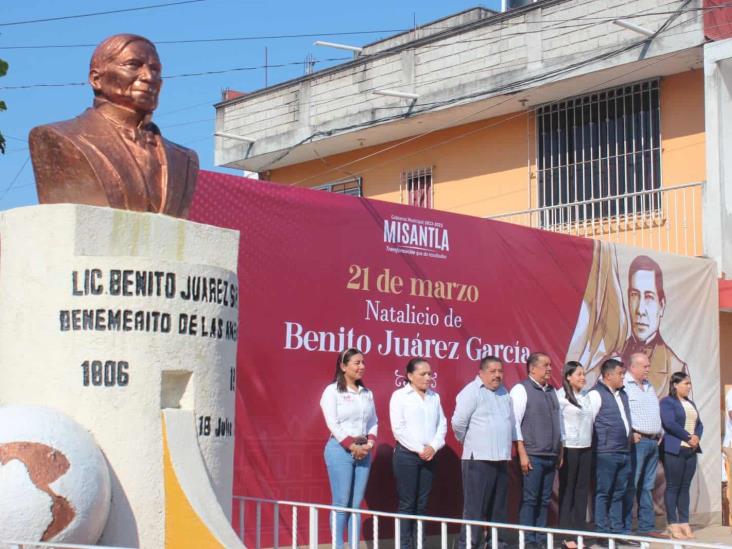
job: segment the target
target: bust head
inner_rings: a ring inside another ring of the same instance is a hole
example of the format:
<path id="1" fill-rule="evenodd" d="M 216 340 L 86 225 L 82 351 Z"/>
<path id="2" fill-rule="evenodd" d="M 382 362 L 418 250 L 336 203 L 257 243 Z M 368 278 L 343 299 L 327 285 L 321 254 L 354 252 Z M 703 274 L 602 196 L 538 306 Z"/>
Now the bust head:
<path id="1" fill-rule="evenodd" d="M 144 212 L 155 212 L 185 218 L 191 204 L 198 172 L 198 159 L 195 152 L 162 138 L 159 128 L 151 122 L 162 85 L 161 64 L 154 44 L 142 36 L 131 34 L 117 34 L 106 39 L 97 46 L 90 61 L 89 82 L 95 95 L 93 107 L 74 118 L 33 128 L 29 135 L 29 144 L 40 204 L 77 203 Z"/>
<path id="2" fill-rule="evenodd" d="M 90 61 L 89 82 L 93 89 L 96 100 L 107 101 L 143 116 L 150 115 L 157 106 L 159 93 L 162 85 L 162 67 L 154 44 L 144 37 L 131 34 L 117 34 L 106 39 L 97 46 Z"/>

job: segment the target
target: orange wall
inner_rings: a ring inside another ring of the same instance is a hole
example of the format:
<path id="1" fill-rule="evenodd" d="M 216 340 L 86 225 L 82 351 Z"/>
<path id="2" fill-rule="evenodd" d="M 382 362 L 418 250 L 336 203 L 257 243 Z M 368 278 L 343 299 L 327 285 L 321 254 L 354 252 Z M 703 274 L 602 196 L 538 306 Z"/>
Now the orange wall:
<path id="1" fill-rule="evenodd" d="M 407 170 L 433 166 L 434 208 L 460 213 L 483 216 L 522 210 L 536 205 L 535 142 L 535 124 L 532 112 L 517 112 L 509 115 L 438 131 L 399 146 L 399 141 L 360 149 L 271 171 L 269 178 L 273 181 L 312 186 L 351 176 L 362 176 L 364 196 L 395 202 L 402 201 L 399 188 L 401 173 Z M 663 78 L 661 86 L 662 175 L 664 187 L 685 183 L 703 181 L 705 177 L 703 72 L 696 70 Z M 369 156 L 388 147 L 386 152 Z"/>
<path id="2" fill-rule="evenodd" d="M 529 145 L 526 135 L 527 117 L 531 117 L 530 127 L 533 133 L 533 118 L 530 113 L 522 112 L 438 131 L 396 147 L 397 142 L 368 147 L 272 171 L 270 180 L 284 183 L 300 182 L 306 186 L 312 186 L 350 176 L 362 176 L 364 196 L 395 202 L 400 202 L 400 179 L 402 171 L 432 166 L 433 170 L 434 204 L 438 209 L 480 216 L 527 208 L 528 171 L 527 155 L 533 152 L 533 144 Z M 394 147 L 385 152 L 342 168 L 338 167 L 388 147 Z"/>
<path id="3" fill-rule="evenodd" d="M 704 107 L 704 83 L 702 70 L 695 70 L 663 78 L 661 82 L 661 126 L 662 148 L 662 174 L 664 187 L 672 187 L 679 184 L 704 181 L 706 177 L 705 158 Z"/>

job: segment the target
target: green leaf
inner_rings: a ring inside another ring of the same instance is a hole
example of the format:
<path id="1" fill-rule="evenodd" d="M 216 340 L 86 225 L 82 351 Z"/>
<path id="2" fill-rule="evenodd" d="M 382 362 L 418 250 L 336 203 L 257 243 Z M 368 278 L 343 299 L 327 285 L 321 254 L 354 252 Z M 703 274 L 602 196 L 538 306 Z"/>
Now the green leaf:
<path id="1" fill-rule="evenodd" d="M 5 140 L 1 132 L 0 134 L 0 154 L 4 154 L 5 152 Z"/>
<path id="2" fill-rule="evenodd" d="M 8 70 L 9 64 L 5 61 L 1 59 L 0 60 L 0 77 L 5 76 Z"/>
<path id="3" fill-rule="evenodd" d="M 5 102 L 4 101 L 0 101 L 0 111 L 8 110 Z"/>

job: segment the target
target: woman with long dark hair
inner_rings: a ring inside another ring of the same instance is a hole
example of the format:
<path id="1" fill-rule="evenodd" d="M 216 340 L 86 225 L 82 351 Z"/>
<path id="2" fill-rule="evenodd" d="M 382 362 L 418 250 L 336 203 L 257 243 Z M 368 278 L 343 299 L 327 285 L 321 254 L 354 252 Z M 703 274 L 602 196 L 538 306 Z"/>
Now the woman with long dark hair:
<path id="1" fill-rule="evenodd" d="M 689 524 L 690 485 L 696 470 L 697 454 L 701 452 L 699 444 L 703 431 L 703 425 L 700 419 L 696 405 L 688 398 L 691 391 L 691 382 L 687 373 L 682 371 L 673 373 L 670 380 L 669 395 L 660 401 L 660 409 L 662 424 L 664 429 L 662 462 L 664 467 L 666 481 L 665 502 L 668 526 L 671 537 L 675 539 L 695 539 Z"/>
<path id="2" fill-rule="evenodd" d="M 559 472 L 559 528 L 571 530 L 588 530 L 586 519 L 589 487 L 591 478 L 593 421 L 593 413 L 588 394 L 582 392 L 586 383 L 584 367 L 578 362 L 570 361 L 564 365 L 562 380 L 562 387 L 557 394 L 559 400 L 561 413 L 561 425 L 564 441 L 564 452 L 562 465 Z M 573 539 L 567 539 L 561 543 L 565 548 L 574 549 L 578 546 Z"/>
<path id="3" fill-rule="evenodd" d="M 371 465 L 371 451 L 374 447 L 378 424 L 372 393 L 364 385 L 362 380 L 365 369 L 364 355 L 359 349 L 349 348 L 338 354 L 333 383 L 325 388 L 320 403 L 330 436 L 326 444 L 324 453 L 331 489 L 333 506 L 348 508 L 359 508 L 364 495 Z M 340 511 L 335 513 L 335 526 L 331 521 L 337 548 L 341 549 L 347 520 L 350 540 L 353 549 L 359 546 L 360 515 Z"/>
<path id="4" fill-rule="evenodd" d="M 398 513 L 403 514 L 424 516 L 433 480 L 435 454 L 444 446 L 447 424 L 438 394 L 431 390 L 433 373 L 429 362 L 423 358 L 412 358 L 406 366 L 407 384 L 393 393 L 390 402 L 390 416 L 392 431 L 396 440 L 396 445 L 393 457 L 393 468 L 399 500 Z M 402 549 L 410 549 L 418 545 L 415 520 L 400 520 L 400 543 Z M 424 529 L 422 535 L 424 540 Z"/>

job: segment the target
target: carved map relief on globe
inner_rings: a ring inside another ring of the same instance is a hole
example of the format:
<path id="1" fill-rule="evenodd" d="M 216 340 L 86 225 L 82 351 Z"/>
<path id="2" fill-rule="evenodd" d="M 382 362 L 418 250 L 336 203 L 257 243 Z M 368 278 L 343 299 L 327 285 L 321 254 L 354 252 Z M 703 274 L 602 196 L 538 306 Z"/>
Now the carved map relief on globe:
<path id="1" fill-rule="evenodd" d="M 34 406 L 0 406 L 0 532 L 8 539 L 81 542 L 98 539 L 106 523 L 110 507 L 111 486 L 108 468 L 103 456 L 90 434 L 82 427 L 67 416 L 49 408 Z"/>

